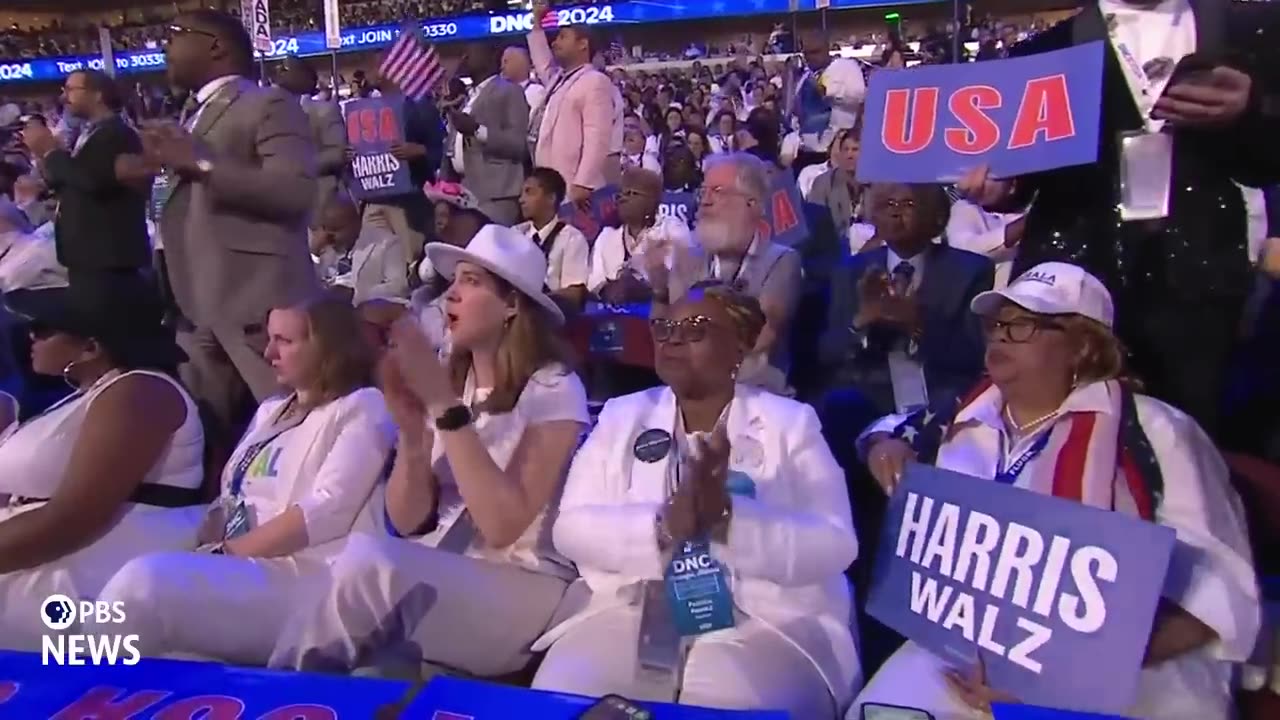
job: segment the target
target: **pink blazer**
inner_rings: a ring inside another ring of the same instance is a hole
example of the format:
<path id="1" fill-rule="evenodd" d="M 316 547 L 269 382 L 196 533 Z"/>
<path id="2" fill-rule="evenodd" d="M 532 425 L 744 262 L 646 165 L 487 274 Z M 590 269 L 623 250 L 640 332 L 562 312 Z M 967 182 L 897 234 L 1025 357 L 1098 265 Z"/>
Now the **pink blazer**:
<path id="1" fill-rule="evenodd" d="M 527 35 L 531 58 L 539 77 L 547 88 L 546 109 L 537 137 L 534 165 L 556 169 L 568 184 L 596 189 L 606 185 L 605 167 L 610 150 L 611 138 L 616 122 L 620 122 L 621 107 L 616 106 L 612 83 L 606 75 L 590 66 L 579 70 L 552 92 L 562 71 L 555 63 L 544 30 L 536 28 Z"/>

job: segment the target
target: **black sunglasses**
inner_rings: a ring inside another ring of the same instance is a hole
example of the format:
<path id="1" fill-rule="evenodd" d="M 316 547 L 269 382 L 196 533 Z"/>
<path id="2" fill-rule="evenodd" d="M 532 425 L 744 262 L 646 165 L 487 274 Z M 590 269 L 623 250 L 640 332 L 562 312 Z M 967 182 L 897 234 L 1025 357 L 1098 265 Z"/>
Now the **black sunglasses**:
<path id="1" fill-rule="evenodd" d="M 58 330 L 48 325 L 34 320 L 28 323 L 27 329 L 29 337 L 33 340 L 44 340 L 58 334 Z"/>
<path id="2" fill-rule="evenodd" d="M 218 35 L 209 31 L 177 24 L 171 24 L 168 28 L 171 37 L 181 35 L 196 34 L 205 36 L 210 38 L 216 43 L 219 39 Z"/>

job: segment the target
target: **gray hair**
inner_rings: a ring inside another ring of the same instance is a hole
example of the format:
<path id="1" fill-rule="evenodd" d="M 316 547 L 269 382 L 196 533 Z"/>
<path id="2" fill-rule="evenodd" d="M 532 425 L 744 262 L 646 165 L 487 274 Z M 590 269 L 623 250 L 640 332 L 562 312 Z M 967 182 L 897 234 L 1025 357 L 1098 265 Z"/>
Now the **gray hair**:
<path id="1" fill-rule="evenodd" d="M 762 203 L 768 195 L 771 187 L 769 166 L 765 162 L 754 155 L 742 152 L 731 152 L 733 153 L 711 155 L 707 160 L 706 173 L 721 165 L 732 165 L 735 170 L 735 183 L 739 191 Z"/>

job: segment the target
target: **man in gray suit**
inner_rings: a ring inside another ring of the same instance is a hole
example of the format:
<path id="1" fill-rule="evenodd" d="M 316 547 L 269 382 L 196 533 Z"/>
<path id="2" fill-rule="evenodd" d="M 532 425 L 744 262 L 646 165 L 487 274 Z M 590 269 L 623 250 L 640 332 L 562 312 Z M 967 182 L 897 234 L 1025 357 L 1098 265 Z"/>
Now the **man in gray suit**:
<path id="1" fill-rule="evenodd" d="M 319 290 L 307 245 L 306 226 L 316 194 L 315 149 L 307 119 L 296 98 L 279 88 L 260 88 L 251 78 L 255 62 L 249 38 L 239 21 L 215 10 L 196 10 L 176 18 L 166 52 L 169 77 L 174 86 L 188 90 L 198 105 L 188 101 L 180 126 L 148 131 L 143 139 L 148 157 L 178 179 L 163 209 L 160 224 L 166 252 L 167 273 L 181 317 L 179 340 L 191 359 L 182 369 L 185 383 L 208 406 L 219 426 L 205 431 L 216 446 L 235 442 L 235 430 L 246 418 L 245 411 L 277 390 L 277 377 L 262 355 L 267 341 L 264 322 L 270 309 L 297 303 Z"/>
<path id="2" fill-rule="evenodd" d="M 480 210 L 497 223 L 510 226 L 519 221 L 518 201 L 524 178 L 524 165 L 527 153 L 529 110 L 524 91 L 519 82 L 505 76 L 508 65 L 514 70 L 518 64 L 506 57 L 515 50 L 509 49 L 504 55 L 502 72 L 492 75 L 478 85 L 470 100 L 462 110 L 449 110 L 450 123 L 459 132 L 464 168 L 463 185 L 480 200 Z M 472 70 L 473 77 L 480 77 L 491 70 L 483 59 L 487 55 L 478 53 L 481 59 Z"/>
<path id="3" fill-rule="evenodd" d="M 318 226 L 320 212 L 340 186 L 342 177 L 347 165 L 347 134 L 341 110 L 336 102 L 312 100 L 318 89 L 318 79 L 315 69 L 303 60 L 293 56 L 284 60 L 277 76 L 277 85 L 299 98 L 299 102 L 308 118 L 312 137 L 316 145 L 317 196 L 313 209 L 313 226 Z"/>

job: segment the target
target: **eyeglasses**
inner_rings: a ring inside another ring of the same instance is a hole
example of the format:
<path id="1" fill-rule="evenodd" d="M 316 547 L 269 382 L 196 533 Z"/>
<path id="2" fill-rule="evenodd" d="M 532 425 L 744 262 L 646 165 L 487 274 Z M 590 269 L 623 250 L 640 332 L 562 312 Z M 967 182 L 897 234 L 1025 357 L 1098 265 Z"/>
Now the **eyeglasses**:
<path id="1" fill-rule="evenodd" d="M 1019 344 L 1031 341 L 1039 331 L 1064 331 L 1065 327 L 1060 323 L 1042 318 L 1026 317 L 1021 317 L 1010 320 L 999 320 L 989 317 L 984 317 L 981 321 L 984 332 L 988 338 L 1000 337 L 1007 342 Z"/>
<path id="2" fill-rule="evenodd" d="M 701 342 L 706 338 L 708 329 L 715 325 L 707 316 L 698 315 L 676 321 L 665 319 L 654 319 L 650 321 L 651 330 L 654 341 L 658 343 L 680 342 L 691 343 Z"/>
<path id="3" fill-rule="evenodd" d="M 881 204 L 885 209 L 914 209 L 916 206 L 916 201 L 913 199 L 888 199 L 882 201 Z"/>
<path id="4" fill-rule="evenodd" d="M 203 35 L 210 38 L 216 42 L 219 39 L 217 34 L 209 31 L 177 24 L 171 24 L 168 28 L 171 38 L 175 36 L 191 34 Z"/>
<path id="5" fill-rule="evenodd" d="M 624 188 L 619 193 L 619 197 L 631 199 L 638 198 L 651 198 L 655 197 L 653 194 L 645 191 L 633 188 Z"/>
<path id="6" fill-rule="evenodd" d="M 696 194 L 696 199 L 699 204 L 705 203 L 709 200 L 719 200 L 725 196 L 735 196 L 740 197 L 750 203 L 756 200 L 753 196 L 736 188 L 728 186 L 718 185 L 716 186 L 706 187 L 700 188 Z"/>

